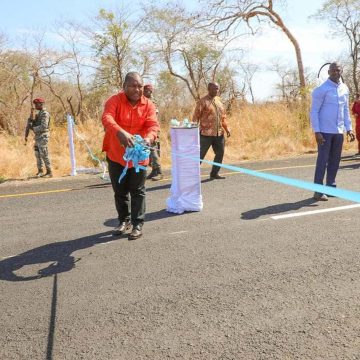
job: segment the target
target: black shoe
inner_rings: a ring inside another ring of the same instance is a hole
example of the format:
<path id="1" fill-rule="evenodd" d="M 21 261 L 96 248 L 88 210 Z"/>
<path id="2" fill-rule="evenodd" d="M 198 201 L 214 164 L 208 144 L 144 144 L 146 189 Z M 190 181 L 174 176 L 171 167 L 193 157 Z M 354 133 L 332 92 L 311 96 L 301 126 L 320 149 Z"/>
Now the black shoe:
<path id="1" fill-rule="evenodd" d="M 326 194 L 328 195 L 325 195 L 329 198 L 332 198 L 336 196 L 332 195 Z M 334 185 L 326 185 L 326 186 L 335 188 L 338 186 Z"/>
<path id="2" fill-rule="evenodd" d="M 156 171 L 156 175 L 152 177 L 153 182 L 154 181 L 158 181 L 163 179 L 163 175 L 160 168 L 159 167 Z"/>
<path id="3" fill-rule="evenodd" d="M 221 176 L 218 174 L 214 175 L 210 175 L 210 180 L 222 179 L 226 179 L 225 178 L 224 176 Z"/>
<path id="4" fill-rule="evenodd" d="M 148 180 L 153 178 L 153 177 L 157 175 L 157 169 L 152 169 L 152 170 L 148 176 L 147 177 Z"/>
<path id="5" fill-rule="evenodd" d="M 131 232 L 128 237 L 129 240 L 135 240 L 141 237 L 142 235 L 142 226 L 140 225 L 136 225 L 138 226 L 134 226 Z"/>
<path id="6" fill-rule="evenodd" d="M 113 231 L 113 235 L 121 235 L 125 233 L 125 232 L 131 228 L 131 225 L 130 221 L 123 221 L 125 222 L 121 222 Z"/>
<path id="7" fill-rule="evenodd" d="M 43 171 L 42 170 L 38 170 L 38 173 L 36 175 L 37 178 L 43 177 L 44 175 Z"/>
<path id="8" fill-rule="evenodd" d="M 315 191 L 313 198 L 318 201 L 328 201 L 328 196 L 325 194 L 320 193 L 316 192 Z"/>
<path id="9" fill-rule="evenodd" d="M 42 177 L 46 177 L 50 178 L 53 177 L 52 171 L 47 170 L 47 172 L 43 175 L 42 176 Z"/>

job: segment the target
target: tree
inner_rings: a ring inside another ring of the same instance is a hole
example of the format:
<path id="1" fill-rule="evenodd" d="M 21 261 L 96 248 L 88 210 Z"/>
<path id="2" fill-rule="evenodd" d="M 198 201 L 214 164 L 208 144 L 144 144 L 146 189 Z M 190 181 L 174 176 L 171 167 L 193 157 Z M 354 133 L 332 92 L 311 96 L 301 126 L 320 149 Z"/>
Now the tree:
<path id="1" fill-rule="evenodd" d="M 289 105 L 297 101 L 301 97 L 301 93 L 299 91 L 298 82 L 299 82 L 297 69 L 289 64 L 283 62 L 279 59 L 273 59 L 269 67 L 269 70 L 277 74 L 281 81 L 275 85 L 276 90 L 278 90 L 281 100 L 286 102 Z M 315 82 L 315 76 L 310 73 L 309 69 L 304 68 L 306 83 L 310 86 L 314 86 Z"/>
<path id="2" fill-rule="evenodd" d="M 241 63 L 240 66 L 244 77 L 244 81 L 248 90 L 249 91 L 252 103 L 255 103 L 255 99 L 253 89 L 252 83 L 254 75 L 258 71 L 260 67 L 258 64 L 246 63 Z"/>
<path id="3" fill-rule="evenodd" d="M 23 106 L 29 97 L 31 89 L 32 81 L 29 75 L 28 69 L 30 68 L 31 60 L 30 56 L 20 51 L 6 50 L 8 51 L 1 51 L 0 56 L 0 128 L 11 134 L 16 134 L 21 127 L 19 119 L 19 115 Z M 30 106 L 28 109 L 30 114 Z"/>
<path id="4" fill-rule="evenodd" d="M 204 88 L 206 88 L 208 82 L 215 80 L 218 69 L 224 57 L 224 50 L 227 44 L 220 44 L 216 42 L 203 30 L 196 29 L 193 21 L 190 16 L 186 14 L 185 9 L 178 6 L 163 8 L 151 6 L 144 10 L 146 11 L 145 30 L 150 34 L 154 34 L 157 40 L 154 46 L 155 51 L 166 65 L 170 74 L 184 82 L 192 97 L 196 100 L 200 98 Z"/>
<path id="5" fill-rule="evenodd" d="M 73 57 L 67 52 L 60 52 L 52 50 L 46 47 L 43 42 L 43 34 L 37 34 L 35 38 L 31 38 L 31 51 L 26 46 L 21 50 L 0 50 L 0 128 L 1 128 L 12 134 L 17 134 L 22 131 L 25 125 L 25 121 L 29 115 L 33 99 L 39 96 L 44 97 L 51 110 L 51 115 L 54 120 L 63 120 L 65 112 L 69 112 L 70 105 L 67 100 L 76 94 L 79 87 L 70 81 L 68 62 Z"/>
<path id="6" fill-rule="evenodd" d="M 70 83 L 74 84 L 75 96 L 72 94 L 74 90 L 67 94 L 66 98 L 69 108 L 69 110 L 74 119 L 80 118 L 80 122 L 84 120 L 84 108 L 85 88 L 86 84 L 84 80 L 84 73 L 88 75 L 89 71 L 85 72 L 89 67 L 87 56 L 82 54 L 87 50 L 84 48 L 83 29 L 80 25 L 72 22 L 65 23 L 61 23 L 57 31 L 58 35 L 65 41 L 63 52 L 69 55 L 63 65 L 66 74 Z"/>
<path id="7" fill-rule="evenodd" d="M 162 122 L 168 122 L 171 118 L 182 119 L 191 116 L 187 109 L 191 109 L 193 105 L 193 98 L 187 90 L 186 84 L 180 79 L 170 74 L 167 70 L 163 70 L 158 75 L 156 79 L 155 99 L 159 107 L 159 120 Z"/>
<path id="8" fill-rule="evenodd" d="M 348 43 L 349 51 L 351 62 L 350 61 L 351 85 L 349 82 L 349 87 L 359 93 L 360 58 L 360 0 L 329 0 L 324 3 L 321 9 L 320 8 L 314 17 L 320 19 L 328 21 L 333 29 L 332 31 L 333 35 L 347 39 Z"/>
<path id="9" fill-rule="evenodd" d="M 246 86 L 244 82 L 239 88 L 238 82 L 236 79 L 238 73 L 234 67 L 229 62 L 224 65 L 220 67 L 217 72 L 216 81 L 220 84 L 220 89 L 221 97 L 224 103 L 227 113 L 231 114 L 239 100 L 245 103 L 246 99 Z"/>
<path id="10" fill-rule="evenodd" d="M 251 21 L 256 20 L 260 23 L 265 20 L 266 20 L 280 29 L 288 38 L 294 47 L 295 51 L 298 70 L 299 85 L 302 96 L 306 96 L 305 88 L 306 86 L 306 82 L 300 46 L 296 38 L 284 22 L 282 17 L 274 8 L 274 1 L 270 0 L 253 1 L 249 0 L 213 0 L 206 3 L 206 8 L 210 9 L 206 17 L 206 25 L 212 27 L 217 35 L 228 34 L 231 29 L 235 30 L 242 21 L 254 32 Z"/>
<path id="11" fill-rule="evenodd" d="M 96 29 L 89 32 L 89 37 L 93 43 L 93 47 L 96 53 L 95 56 L 98 60 L 99 64 L 96 74 L 96 82 L 97 86 L 106 86 L 111 89 L 118 89 L 122 87 L 126 73 L 131 70 L 136 70 L 142 75 L 146 74 L 149 70 L 149 66 L 150 62 L 147 55 L 140 51 L 136 52 L 133 48 L 135 43 L 142 35 L 139 31 L 139 26 L 142 20 L 135 22 L 131 22 L 128 16 L 124 13 L 116 14 L 101 8 L 96 19 Z"/>
<path id="12" fill-rule="evenodd" d="M 58 86 L 63 80 L 61 79 L 67 76 L 68 70 L 64 67 L 65 63 L 71 56 L 67 53 L 61 53 L 46 47 L 43 42 L 43 34 L 41 34 L 33 40 L 34 47 L 34 51 L 27 50 L 26 53 L 31 54 L 31 62 L 29 72 L 32 79 L 30 94 L 30 99 L 31 107 L 35 89 L 40 89 L 45 85 L 61 106 L 61 112 L 65 113 L 69 111 L 66 99 L 67 94 L 64 90 L 63 85 L 60 89 Z M 51 112 L 54 114 L 55 110 Z"/>

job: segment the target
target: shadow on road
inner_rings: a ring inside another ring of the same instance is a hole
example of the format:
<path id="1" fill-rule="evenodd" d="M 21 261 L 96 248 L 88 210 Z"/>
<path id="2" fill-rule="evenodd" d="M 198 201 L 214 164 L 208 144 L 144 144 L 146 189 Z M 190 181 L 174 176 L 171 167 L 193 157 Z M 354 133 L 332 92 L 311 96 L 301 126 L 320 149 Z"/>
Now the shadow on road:
<path id="1" fill-rule="evenodd" d="M 181 214 L 178 214 L 167 212 L 166 209 L 162 209 L 162 210 L 151 212 L 146 213 L 145 218 L 145 224 L 146 226 L 146 222 L 152 221 L 159 220 L 172 217 L 179 216 L 191 213 L 193 212 L 185 212 Z M 116 227 L 119 223 L 117 218 L 112 218 L 114 219 L 109 219 L 104 222 L 104 225 L 110 227 Z"/>
<path id="2" fill-rule="evenodd" d="M 170 189 L 171 185 L 172 184 L 162 184 L 164 185 L 160 185 L 151 187 L 146 187 L 146 192 L 149 192 L 159 190 Z"/>
<path id="3" fill-rule="evenodd" d="M 146 187 L 146 191 L 149 192 L 159 190 L 170 189 L 171 187 L 171 183 L 167 184 L 166 184 L 149 187 Z M 205 179 L 201 180 L 201 183 L 206 183 L 212 181 L 209 177 L 208 179 Z"/>
<path id="4" fill-rule="evenodd" d="M 88 185 L 83 188 L 89 189 L 93 189 L 106 188 L 111 187 L 111 183 L 107 182 L 99 184 Z"/>
<path id="5" fill-rule="evenodd" d="M 147 221 L 153 221 L 168 218 L 172 217 L 179 216 L 191 213 L 192 212 L 185 212 L 181 214 L 177 214 L 171 213 L 165 210 L 166 209 L 161 209 L 163 210 L 155 211 L 150 213 L 146 213 L 145 219 L 145 223 Z"/>
<path id="6" fill-rule="evenodd" d="M 303 200 L 296 202 L 288 203 L 284 203 L 270 206 L 262 208 L 255 209 L 245 212 L 241 213 L 241 219 L 248 220 L 253 220 L 265 215 L 276 214 L 293 210 L 297 210 L 303 207 L 314 207 L 318 206 L 315 199 L 311 198 Z"/>
<path id="7" fill-rule="evenodd" d="M 341 161 L 351 161 L 360 160 L 360 157 L 357 155 L 346 155 L 348 156 L 343 156 L 341 157 Z"/>
<path id="8" fill-rule="evenodd" d="M 356 164 L 352 163 L 354 164 L 343 165 L 339 166 L 339 169 L 348 170 L 352 170 L 359 169 L 360 167 L 360 163 L 354 163 Z"/>
<path id="9" fill-rule="evenodd" d="M 52 243 L 35 248 L 13 257 L 0 261 L 0 280 L 13 281 L 25 281 L 34 280 L 69 271 L 73 269 L 77 261 L 81 260 L 81 258 L 76 258 L 71 254 L 75 251 L 91 247 L 97 244 L 112 241 L 117 238 L 111 235 L 113 234 L 109 231 L 102 233 L 88 236 L 68 241 Z M 51 264 L 44 268 L 39 270 L 36 275 L 28 276 L 21 276 L 14 273 L 26 265 L 43 264 L 51 262 Z"/>

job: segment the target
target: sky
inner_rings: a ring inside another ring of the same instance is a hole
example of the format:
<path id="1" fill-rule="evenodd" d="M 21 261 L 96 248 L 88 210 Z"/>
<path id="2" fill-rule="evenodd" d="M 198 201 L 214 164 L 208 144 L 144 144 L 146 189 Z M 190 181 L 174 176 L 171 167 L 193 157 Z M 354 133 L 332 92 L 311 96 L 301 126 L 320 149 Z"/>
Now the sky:
<path id="1" fill-rule="evenodd" d="M 111 10 L 117 9 L 121 3 L 135 8 L 140 5 L 140 1 L 136 0 L 129 1 L 103 0 L 37 0 L 32 2 L 28 0 L 0 0 L 0 32 L 6 34 L 12 44 L 16 46 L 17 41 L 37 29 L 52 30 L 57 22 L 64 20 L 74 20 L 86 24 L 90 24 L 90 19 L 94 17 L 100 8 Z M 339 58 L 342 52 L 346 50 L 345 44 L 339 39 L 331 37 L 328 25 L 329 24 L 308 18 L 320 8 L 325 0 L 287 0 L 286 8 L 281 10 L 275 6 L 282 16 L 286 25 L 298 41 L 302 52 L 304 66 L 310 69 L 316 75 L 322 64 Z M 295 66 L 296 62 L 294 48 L 285 35 L 281 31 L 269 28 L 265 29 L 261 35 L 249 38 L 239 38 L 238 43 L 239 47 L 246 48 L 246 62 L 261 64 L 262 70 L 255 75 L 253 85 L 256 100 L 264 100 L 271 97 L 275 92 L 274 87 L 277 80 L 277 75 L 266 70 L 266 66 L 275 58 L 281 59 L 282 62 L 291 64 Z M 182 2 L 188 7 L 197 0 L 186 0 Z"/>

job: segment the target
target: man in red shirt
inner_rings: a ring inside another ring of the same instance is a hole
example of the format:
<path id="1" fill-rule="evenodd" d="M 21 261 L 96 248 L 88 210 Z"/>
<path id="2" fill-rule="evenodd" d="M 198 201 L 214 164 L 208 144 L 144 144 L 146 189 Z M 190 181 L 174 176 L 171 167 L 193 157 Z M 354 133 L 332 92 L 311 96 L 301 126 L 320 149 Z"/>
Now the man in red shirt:
<path id="1" fill-rule="evenodd" d="M 155 140 L 159 130 L 159 126 L 156 115 L 156 110 L 154 104 L 143 95 L 143 82 L 141 76 L 135 72 L 129 72 L 126 76 L 123 86 L 123 90 L 117 94 L 112 96 L 106 101 L 102 118 L 102 123 L 105 129 L 105 134 L 103 142 L 103 149 L 106 153 L 107 157 L 109 173 L 114 193 L 115 203 L 118 215 L 119 226 L 115 228 L 113 233 L 116 235 L 124 234 L 132 226 L 132 230 L 129 236 L 129 240 L 133 240 L 142 236 L 142 230 L 145 214 L 145 190 L 146 170 L 139 169 L 137 173 L 131 161 L 128 163 L 129 168 L 124 178 L 119 182 L 119 178 L 125 168 L 126 162 L 123 158 L 126 147 L 134 147 L 134 134 L 140 135 L 148 145 Z M 149 161 L 148 159 L 138 164 L 144 166 L 148 165 Z M 130 202 L 129 194 L 131 198 L 131 205 Z"/>
<path id="2" fill-rule="evenodd" d="M 358 153 L 355 155 L 360 155 L 360 95 L 358 92 L 356 95 L 355 101 L 352 107 L 352 112 L 354 116 L 355 114 L 356 120 L 356 128 L 355 126 L 356 134 L 356 138 L 358 142 Z"/>

